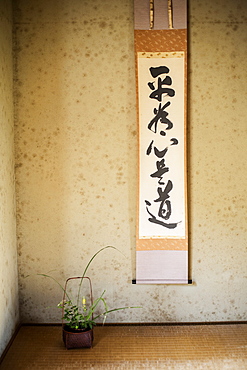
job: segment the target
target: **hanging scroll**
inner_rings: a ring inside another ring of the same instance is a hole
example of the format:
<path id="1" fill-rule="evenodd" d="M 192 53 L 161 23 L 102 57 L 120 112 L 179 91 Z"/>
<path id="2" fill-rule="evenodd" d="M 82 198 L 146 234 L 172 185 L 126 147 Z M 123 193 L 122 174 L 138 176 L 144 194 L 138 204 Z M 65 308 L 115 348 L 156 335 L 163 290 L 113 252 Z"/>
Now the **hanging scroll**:
<path id="1" fill-rule="evenodd" d="M 186 0 L 135 0 L 135 43 L 137 90 L 139 138 L 139 182 L 138 213 L 136 249 L 136 284 L 188 284 L 188 244 L 187 211 L 186 166 L 186 115 L 187 85 L 186 81 L 187 59 Z"/>

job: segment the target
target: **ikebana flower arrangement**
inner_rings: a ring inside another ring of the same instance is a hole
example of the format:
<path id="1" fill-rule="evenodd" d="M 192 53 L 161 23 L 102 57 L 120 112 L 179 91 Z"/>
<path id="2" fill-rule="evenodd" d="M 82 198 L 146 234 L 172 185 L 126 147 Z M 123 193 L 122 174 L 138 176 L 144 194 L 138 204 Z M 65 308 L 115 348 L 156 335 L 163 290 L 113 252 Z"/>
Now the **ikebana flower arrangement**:
<path id="1" fill-rule="evenodd" d="M 109 309 L 104 297 L 105 289 L 102 293 L 96 300 L 93 300 L 92 290 L 92 286 L 90 278 L 86 276 L 87 271 L 92 262 L 99 253 L 108 248 L 119 250 L 112 246 L 106 246 L 96 252 L 89 261 L 85 268 L 81 277 L 73 277 L 66 280 L 64 287 L 55 279 L 50 275 L 44 274 L 37 274 L 45 277 L 50 278 L 56 282 L 63 292 L 63 300 L 57 305 L 62 311 L 62 320 L 63 340 L 67 349 L 72 348 L 92 347 L 93 339 L 93 328 L 96 324 L 98 319 L 103 318 L 103 325 L 108 314 L 112 312 L 133 308 L 142 308 L 140 307 L 122 307 L 111 309 Z M 69 281 L 76 279 L 79 285 L 75 301 L 71 298 L 67 291 L 67 285 Z M 85 280 L 88 280 L 90 289 L 90 299 L 86 300 L 85 295 L 82 295 L 82 285 Z"/>

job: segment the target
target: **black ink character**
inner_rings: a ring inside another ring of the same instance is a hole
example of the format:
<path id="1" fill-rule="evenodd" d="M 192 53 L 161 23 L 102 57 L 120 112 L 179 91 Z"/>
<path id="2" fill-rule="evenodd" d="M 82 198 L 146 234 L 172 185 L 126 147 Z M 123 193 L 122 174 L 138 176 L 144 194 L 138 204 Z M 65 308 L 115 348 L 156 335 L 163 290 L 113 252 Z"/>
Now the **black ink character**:
<path id="1" fill-rule="evenodd" d="M 172 182 L 169 180 L 167 183 L 166 187 L 163 191 L 161 187 L 157 189 L 159 197 L 153 202 L 160 202 L 160 208 L 159 206 L 158 216 L 162 219 L 158 219 L 155 215 L 152 214 L 148 208 L 152 205 L 151 204 L 148 200 L 145 200 L 146 205 L 146 209 L 148 213 L 151 217 L 147 219 L 151 222 L 160 225 L 169 229 L 173 229 L 177 227 L 180 222 L 172 223 L 167 223 L 166 221 L 170 218 L 172 211 L 171 206 L 171 202 L 167 199 L 170 197 L 169 192 L 172 190 L 173 186 Z"/>
<path id="2" fill-rule="evenodd" d="M 164 158 L 159 161 L 156 162 L 157 171 L 150 175 L 150 177 L 155 178 L 159 178 L 158 184 L 159 183 L 160 185 L 164 185 L 164 182 L 162 181 L 163 177 L 163 175 L 169 171 L 169 167 L 166 167 Z"/>
<path id="3" fill-rule="evenodd" d="M 158 148 L 156 147 L 153 148 L 153 147 L 154 140 L 152 140 L 148 147 L 147 151 L 146 152 L 147 155 L 150 155 L 152 150 L 153 149 L 154 149 L 154 154 L 155 152 L 156 157 L 161 158 L 163 158 L 166 154 L 168 150 L 168 148 L 166 148 L 162 150 L 158 150 Z"/>
<path id="4" fill-rule="evenodd" d="M 168 102 L 166 104 L 162 106 L 160 102 L 159 107 L 158 109 L 154 108 L 153 113 L 154 111 L 155 117 L 149 122 L 148 127 L 148 129 L 155 133 L 157 132 L 157 126 L 159 121 L 167 125 L 166 130 L 169 130 L 173 128 L 173 124 L 167 117 L 169 113 L 164 110 L 172 103 Z"/>
<path id="5" fill-rule="evenodd" d="M 171 88 L 163 87 L 163 85 L 171 85 L 172 83 L 171 77 L 167 76 L 162 80 L 159 76 L 158 81 L 158 87 L 155 91 L 155 89 L 154 82 L 149 82 L 148 85 L 152 91 L 153 89 L 154 91 L 148 96 L 152 99 L 157 99 L 160 103 L 162 100 L 162 96 L 164 93 L 166 97 L 167 96 L 171 97 L 175 96 L 175 90 Z"/>

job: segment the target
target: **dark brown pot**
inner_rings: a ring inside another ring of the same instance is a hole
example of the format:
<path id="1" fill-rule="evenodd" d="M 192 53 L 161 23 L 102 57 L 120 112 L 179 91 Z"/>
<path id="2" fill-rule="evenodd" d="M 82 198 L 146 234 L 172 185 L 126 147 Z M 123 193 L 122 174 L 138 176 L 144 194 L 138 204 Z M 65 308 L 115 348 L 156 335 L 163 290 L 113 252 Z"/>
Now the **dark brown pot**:
<path id="1" fill-rule="evenodd" d="M 91 348 L 93 344 L 93 329 L 85 330 L 77 330 L 72 329 L 65 325 L 62 328 L 63 339 L 65 346 L 67 349 L 80 348 Z"/>

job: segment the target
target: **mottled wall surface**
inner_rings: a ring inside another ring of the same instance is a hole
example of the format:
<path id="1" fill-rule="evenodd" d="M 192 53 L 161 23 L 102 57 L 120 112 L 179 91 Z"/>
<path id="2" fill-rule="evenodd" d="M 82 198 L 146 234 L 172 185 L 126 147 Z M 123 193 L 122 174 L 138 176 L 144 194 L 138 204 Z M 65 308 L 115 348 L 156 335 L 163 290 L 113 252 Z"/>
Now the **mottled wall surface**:
<path id="1" fill-rule="evenodd" d="M 0 323 L 0 356 L 9 341 L 19 321 L 18 288 L 17 263 L 16 238 L 15 190 L 14 171 L 14 127 L 13 104 L 13 85 L 12 62 L 12 16 L 11 1 L 7 0 L 1 1 L 0 2 Z"/>
<path id="2" fill-rule="evenodd" d="M 247 6 L 245 1 L 217 1 L 191 0 L 189 12 L 190 65 L 188 150 L 189 168 L 190 274 L 194 281 L 193 286 L 144 286 L 131 284 L 131 279 L 135 277 L 135 243 L 137 180 L 137 137 L 135 105 L 135 82 L 133 36 L 133 0 L 100 1 L 16 0 L 14 12 L 16 43 L 15 87 L 16 99 L 16 147 L 20 289 L 22 320 L 26 322 L 59 322 L 60 314 L 55 306 L 62 296 L 53 282 L 39 276 L 25 277 L 30 274 L 52 272 L 53 276 L 63 281 L 64 277 L 79 274 L 91 255 L 102 246 L 111 244 L 122 250 L 126 258 L 112 249 L 97 257 L 89 273 L 93 280 L 95 296 L 105 288 L 109 306 L 142 305 L 143 310 L 121 311 L 107 319 L 113 322 L 160 322 L 246 320 L 246 314 L 246 179 L 246 70 Z"/>

